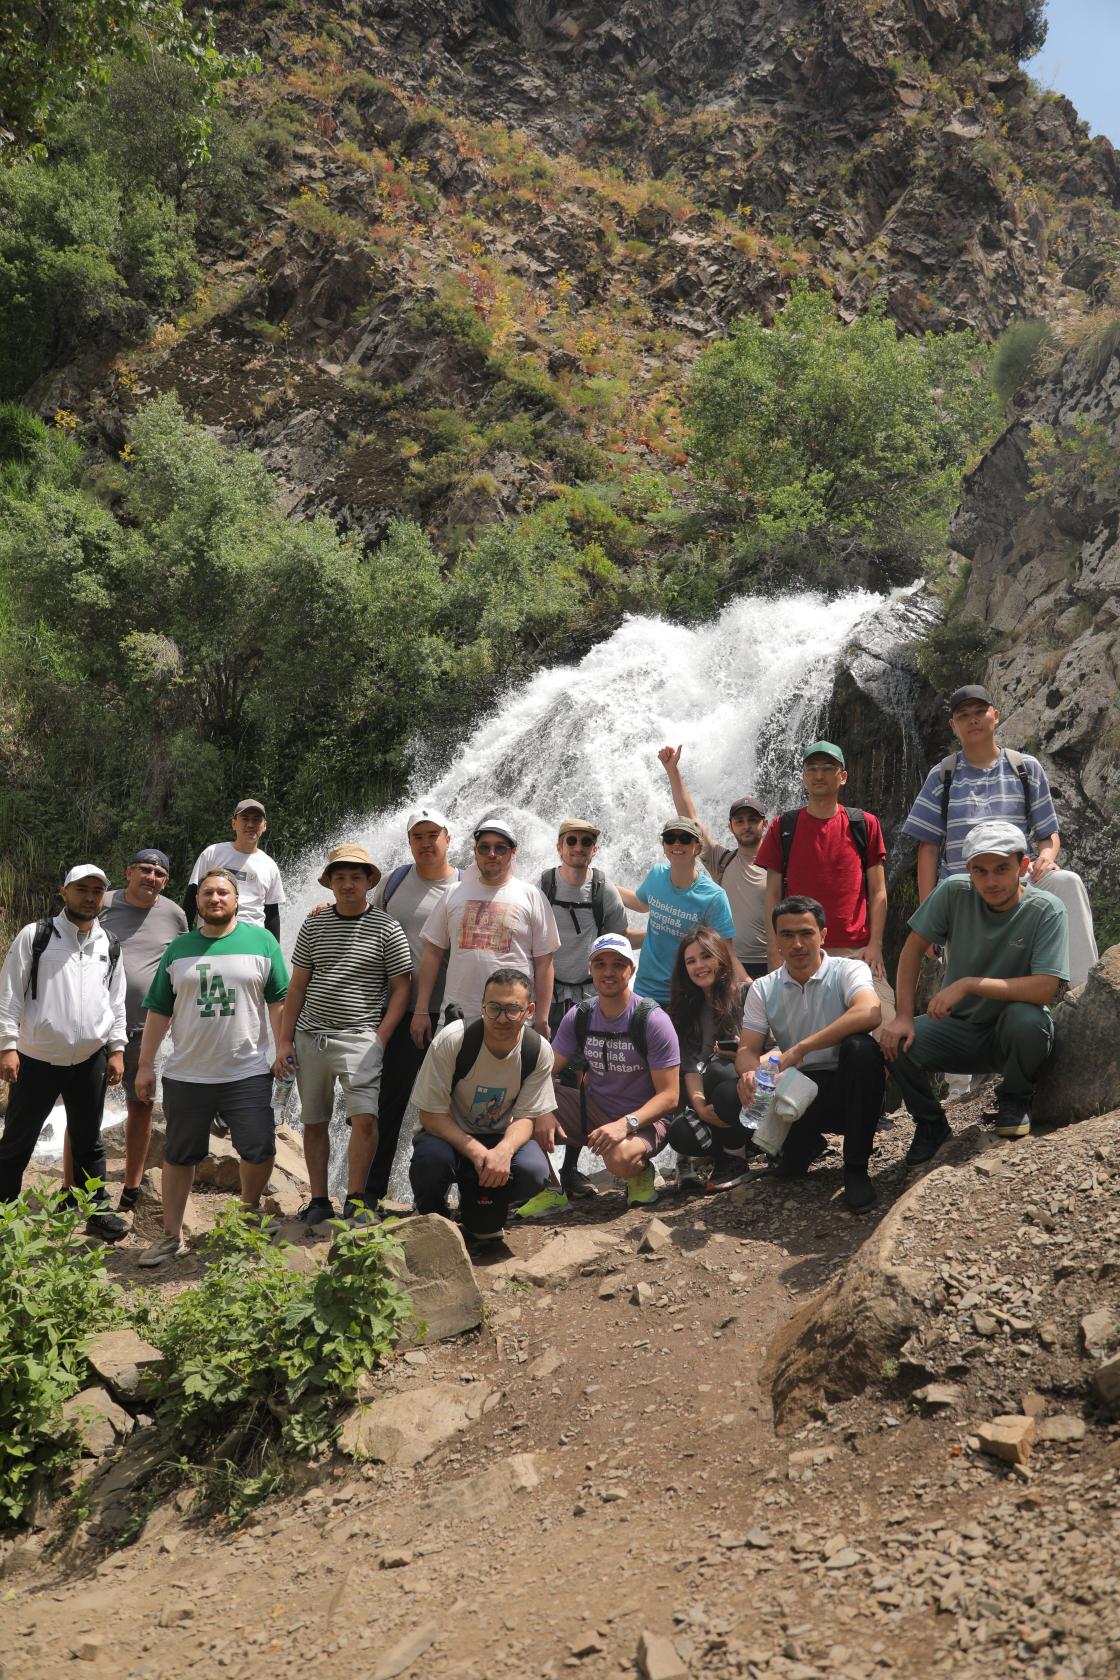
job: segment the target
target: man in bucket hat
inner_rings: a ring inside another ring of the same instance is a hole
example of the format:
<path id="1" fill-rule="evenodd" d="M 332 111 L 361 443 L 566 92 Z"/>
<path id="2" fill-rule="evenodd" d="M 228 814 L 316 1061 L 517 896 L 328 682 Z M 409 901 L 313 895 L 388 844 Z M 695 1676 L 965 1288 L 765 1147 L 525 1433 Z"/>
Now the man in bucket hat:
<path id="1" fill-rule="evenodd" d="M 377 1145 L 377 1115 L 384 1048 L 405 1013 L 410 995 L 412 959 L 409 944 L 397 920 L 367 902 L 367 894 L 382 875 L 362 846 L 347 843 L 334 848 L 318 881 L 334 894 L 334 904 L 321 914 L 308 915 L 298 933 L 292 955 L 292 973 L 278 1037 L 277 1061 L 294 1064 L 301 1102 L 304 1146 L 312 1199 L 300 1215 L 311 1225 L 335 1216 L 328 1185 L 330 1130 L 336 1080 L 342 1089 L 350 1129 L 344 1218 L 365 1222 L 374 1217 L 365 1199 L 367 1178 Z"/>
<path id="2" fill-rule="evenodd" d="M 1000 819 L 977 823 L 964 838 L 961 856 L 967 874 L 950 875 L 933 890 L 910 919 L 910 933 L 899 960 L 897 975 L 897 1015 L 881 1034 L 881 1045 L 916 1127 L 907 1159 L 911 1165 L 927 1162 L 952 1134 L 942 1107 L 932 1093 L 927 1070 L 951 1067 L 967 1072 L 993 1071 L 1002 1075 L 990 1119 L 998 1136 L 1015 1139 L 1030 1134 L 1029 1106 L 1037 1072 L 1052 1050 L 1054 1030 L 1049 1008 L 1069 974 L 1067 912 L 1060 900 L 1030 884 L 1025 835 L 1016 823 Z M 914 1018 L 915 994 L 923 955 L 930 942 L 948 946 L 946 985 L 931 998 L 925 1015 Z"/>

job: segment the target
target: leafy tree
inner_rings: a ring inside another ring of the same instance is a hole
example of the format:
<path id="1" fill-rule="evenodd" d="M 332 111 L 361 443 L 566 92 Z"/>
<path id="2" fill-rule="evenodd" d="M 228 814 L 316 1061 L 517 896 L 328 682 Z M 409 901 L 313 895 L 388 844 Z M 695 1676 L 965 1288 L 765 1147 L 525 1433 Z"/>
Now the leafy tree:
<path id="1" fill-rule="evenodd" d="M 965 464 L 996 430 L 996 406 L 987 376 L 987 351 L 969 331 L 907 338 L 878 309 L 848 324 L 837 319 L 827 298 L 800 286 L 769 330 L 750 316 L 739 321 L 728 338 L 705 351 L 699 359 L 686 412 L 693 462 L 729 518 L 759 544 L 780 547 L 794 537 L 824 547 L 856 541 L 881 551 L 921 549 L 943 532 Z"/>
<path id="2" fill-rule="evenodd" d="M 1048 32 L 1048 24 L 1045 14 L 1047 0 L 1024 0 L 1023 8 L 1023 21 L 1014 44 L 1015 55 L 1022 61 L 1033 57 L 1040 51 L 1046 40 Z"/>

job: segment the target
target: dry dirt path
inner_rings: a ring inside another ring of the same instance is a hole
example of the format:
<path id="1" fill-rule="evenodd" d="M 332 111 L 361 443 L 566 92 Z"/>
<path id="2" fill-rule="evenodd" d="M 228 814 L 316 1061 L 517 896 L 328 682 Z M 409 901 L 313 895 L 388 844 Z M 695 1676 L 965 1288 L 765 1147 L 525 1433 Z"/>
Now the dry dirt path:
<path id="1" fill-rule="evenodd" d="M 480 1384 L 496 1396 L 468 1430 L 411 1470 L 334 1459 L 236 1533 L 165 1503 L 133 1546 L 115 1553 L 15 1551 L 0 1582 L 1 1680 L 117 1675 L 123 1680 L 253 1680 L 327 1670 L 372 1677 L 634 1676 L 643 1633 L 671 1640 L 649 1651 L 650 1674 L 801 1680 L 952 1674 L 956 1680 L 1117 1675 L 1120 1640 L 1120 1428 L 1087 1399 L 1093 1367 L 1078 1326 L 1089 1310 L 1120 1313 L 1120 1122 L 1110 1118 L 1007 1146 L 968 1130 L 907 1205 L 891 1250 L 921 1298 L 897 1374 L 888 1361 L 859 1396 L 834 1403 L 800 1392 L 802 1428 L 778 1436 L 760 1376 L 765 1352 L 799 1308 L 834 1278 L 914 1179 L 900 1164 L 910 1127 L 885 1131 L 875 1163 L 881 1201 L 873 1216 L 855 1219 L 839 1203 L 839 1158 L 831 1153 L 806 1182 L 785 1187 L 768 1178 L 721 1198 L 665 1198 L 654 1212 L 671 1234 L 654 1254 L 637 1250 L 650 1219 L 607 1197 L 555 1227 L 515 1233 L 514 1258 L 534 1254 L 559 1229 L 602 1229 L 610 1243 L 585 1269 L 542 1289 L 511 1280 L 507 1261 L 478 1267 L 489 1312 L 482 1331 L 396 1362 L 380 1381 L 385 1390 Z M 973 1429 L 998 1412 L 1017 1412 L 1031 1389 L 1037 1409 L 1076 1420 L 1051 1432 L 1083 1437 L 1040 1442 L 1021 1471 L 973 1450 Z M 931 1414 L 911 1396 L 931 1375 L 958 1388 L 957 1401 Z"/>

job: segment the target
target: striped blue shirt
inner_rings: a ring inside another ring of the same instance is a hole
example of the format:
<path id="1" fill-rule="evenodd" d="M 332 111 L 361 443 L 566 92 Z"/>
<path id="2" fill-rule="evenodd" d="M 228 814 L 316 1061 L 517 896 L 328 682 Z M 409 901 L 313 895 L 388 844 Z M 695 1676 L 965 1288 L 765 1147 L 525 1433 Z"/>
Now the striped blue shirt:
<path id="1" fill-rule="evenodd" d="M 940 878 L 965 872 L 962 857 L 963 843 L 971 827 L 986 819 L 1007 820 L 1022 830 L 1028 851 L 1031 835 L 1038 841 L 1057 832 L 1059 826 L 1046 773 L 1036 757 L 1022 755 L 1031 791 L 1030 803 L 1031 825 L 1028 830 L 1024 789 L 1019 775 L 1002 749 L 996 764 L 986 769 L 968 764 L 962 752 L 957 752 L 950 789 L 947 836 L 942 817 L 942 779 L 939 765 L 930 772 L 902 827 L 902 832 L 920 841 L 946 845 L 940 868 Z"/>

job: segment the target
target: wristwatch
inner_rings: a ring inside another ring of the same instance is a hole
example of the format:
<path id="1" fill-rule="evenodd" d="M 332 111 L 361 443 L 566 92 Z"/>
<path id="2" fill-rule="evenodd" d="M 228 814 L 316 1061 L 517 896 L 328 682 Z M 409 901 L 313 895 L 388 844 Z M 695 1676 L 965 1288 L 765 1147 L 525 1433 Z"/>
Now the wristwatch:
<path id="1" fill-rule="evenodd" d="M 629 1135 L 634 1135 L 640 1130 L 642 1123 L 636 1114 L 631 1113 L 624 1116 Z"/>

